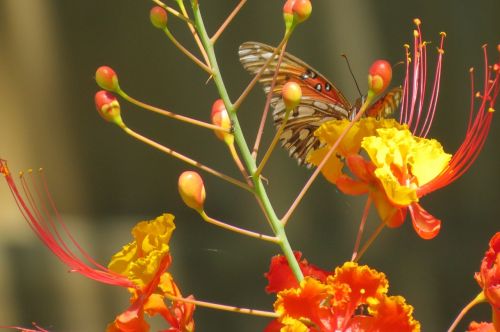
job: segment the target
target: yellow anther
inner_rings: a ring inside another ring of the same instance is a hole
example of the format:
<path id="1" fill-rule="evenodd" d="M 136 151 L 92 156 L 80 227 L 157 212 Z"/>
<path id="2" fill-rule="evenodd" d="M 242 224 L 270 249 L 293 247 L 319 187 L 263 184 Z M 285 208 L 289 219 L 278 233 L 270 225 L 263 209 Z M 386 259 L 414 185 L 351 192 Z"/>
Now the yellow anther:
<path id="1" fill-rule="evenodd" d="M 445 53 L 444 49 L 441 48 L 437 48 L 438 53 L 442 55 Z"/>
<path id="2" fill-rule="evenodd" d="M 413 34 L 416 39 L 419 35 L 419 32 L 417 30 L 413 30 Z"/>
<path id="3" fill-rule="evenodd" d="M 488 109 L 489 114 L 490 113 L 496 112 L 495 111 L 495 109 L 491 107 Z"/>
<path id="4" fill-rule="evenodd" d="M 470 73 L 474 72 L 474 67 L 470 67 L 469 71 Z"/>
<path id="5" fill-rule="evenodd" d="M 444 31 L 440 32 L 440 34 L 442 37 L 446 37 L 447 36 L 446 32 L 442 32 Z"/>
<path id="6" fill-rule="evenodd" d="M 410 45 L 408 44 L 404 44 L 403 46 L 404 48 L 409 49 L 410 47 Z"/>
<path id="7" fill-rule="evenodd" d="M 366 292 L 367 291 L 363 288 L 361 288 L 360 291 L 361 294 L 365 294 Z"/>
<path id="8" fill-rule="evenodd" d="M 412 21 L 418 26 L 421 24 L 421 20 L 418 18 L 416 18 Z"/>

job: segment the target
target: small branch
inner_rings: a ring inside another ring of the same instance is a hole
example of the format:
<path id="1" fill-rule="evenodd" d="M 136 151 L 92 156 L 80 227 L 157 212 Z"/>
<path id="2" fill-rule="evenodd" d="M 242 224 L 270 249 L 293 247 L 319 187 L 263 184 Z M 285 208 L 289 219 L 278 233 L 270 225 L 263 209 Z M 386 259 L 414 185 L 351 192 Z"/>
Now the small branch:
<path id="1" fill-rule="evenodd" d="M 254 173 L 253 176 L 255 177 L 259 177 L 262 172 L 263 169 L 270 157 L 279 140 L 280 137 L 284 130 L 284 128 L 286 124 L 291 113 L 291 110 L 287 110 L 285 114 L 284 118 L 271 143 L 264 156 L 257 169 Z M 254 152 L 256 152 L 255 149 Z"/>
<path id="2" fill-rule="evenodd" d="M 192 33 L 195 40 L 203 57 L 205 62 L 208 66 L 209 62 L 210 64 L 208 56 L 204 47 L 200 39 L 194 26 L 194 23 L 188 23 L 188 27 L 191 32 Z M 176 0 L 178 4 L 181 11 L 185 17 L 189 18 L 189 16 L 186 10 L 184 5 L 183 0 Z"/>
<path id="3" fill-rule="evenodd" d="M 373 242 L 378 236 L 385 226 L 385 224 L 386 223 L 382 222 L 381 223 L 367 241 L 363 246 L 359 252 L 353 260 L 354 262 L 358 262 Z"/>
<path id="4" fill-rule="evenodd" d="M 372 200 L 370 196 L 368 195 L 367 201 L 366 201 L 363 213 L 358 232 L 353 251 L 351 259 L 351 261 L 353 261 L 357 258 L 358 254 L 358 251 L 360 244 L 362 236 L 368 215 Z"/>
<path id="5" fill-rule="evenodd" d="M 210 217 L 204 211 L 200 211 L 200 216 L 207 222 L 230 231 L 251 237 L 278 244 L 281 242 L 277 237 L 269 236 L 254 232 L 230 225 Z"/>
<path id="6" fill-rule="evenodd" d="M 246 169 L 242 163 L 237 152 L 235 147 L 234 142 L 230 144 L 227 144 L 230 151 L 230 153 L 236 165 L 242 174 L 245 179 L 247 179 L 247 184 L 251 187 L 253 187 L 253 184 L 250 178 Z"/>
<path id="7" fill-rule="evenodd" d="M 276 318 L 279 316 L 277 313 L 273 312 L 258 310 L 244 308 L 224 305 L 192 299 L 180 297 L 173 296 L 169 294 L 165 294 L 165 297 L 172 301 L 176 301 L 193 304 L 197 306 L 213 309 L 227 311 L 236 313 L 247 314 L 257 316 L 272 318 Z"/>
<path id="8" fill-rule="evenodd" d="M 364 103 L 361 107 L 359 111 L 354 118 L 339 136 L 337 140 L 330 149 L 304 186 L 303 188 L 294 201 L 289 209 L 281 220 L 282 225 L 286 225 L 291 216 L 317 177 L 329 159 L 333 154 L 341 142 L 348 132 L 353 126 L 362 116 L 366 110 L 373 100 L 374 96 L 369 93 Z"/>
<path id="9" fill-rule="evenodd" d="M 215 44 L 217 40 L 220 36 L 222 33 L 231 22 L 248 0 L 241 0 L 240 2 L 226 19 L 225 21 L 220 27 L 214 35 L 210 38 L 210 43 Z"/>
<path id="10" fill-rule="evenodd" d="M 193 24 L 193 21 L 183 15 L 174 9 L 166 5 L 162 2 L 158 0 L 151 0 L 159 6 L 163 8 L 172 14 L 179 19 L 180 19 L 189 24 Z"/>
<path id="11" fill-rule="evenodd" d="M 252 189 L 246 184 L 242 182 L 224 174 L 217 171 L 194 160 L 177 152 L 154 141 L 148 138 L 143 136 L 129 128 L 125 126 L 122 128 L 126 133 L 135 138 L 165 153 L 181 160 L 188 164 L 198 168 L 218 177 L 231 183 L 248 191 L 252 192 Z"/>
<path id="12" fill-rule="evenodd" d="M 189 58 L 197 65 L 208 73 L 208 74 L 213 75 L 212 69 L 202 62 L 181 44 L 175 38 L 171 33 L 168 28 L 165 28 L 164 31 L 165 33 L 175 46 L 183 53 Z"/>
<path id="13" fill-rule="evenodd" d="M 270 87 L 270 89 L 267 95 L 265 106 L 262 115 L 258 131 L 252 152 L 253 159 L 256 159 L 260 143 L 263 133 L 271 101 L 279 71 L 285 51 L 287 45 L 288 39 L 286 39 L 281 49 L 281 50 Z"/>
<path id="14" fill-rule="evenodd" d="M 452 324 L 448 330 L 448 332 L 453 332 L 454 330 L 461 320 L 470 309 L 477 304 L 482 303 L 480 302 L 485 302 L 486 300 L 484 293 L 481 291 L 478 295 L 463 308 Z"/>
<path id="15" fill-rule="evenodd" d="M 185 116 L 181 115 L 165 110 L 150 105 L 142 102 L 131 97 L 122 90 L 120 89 L 117 93 L 123 98 L 127 101 L 142 108 L 161 115 L 172 118 L 177 120 L 195 125 L 209 129 L 227 133 L 231 132 L 229 130 L 216 125 L 198 120 Z"/>

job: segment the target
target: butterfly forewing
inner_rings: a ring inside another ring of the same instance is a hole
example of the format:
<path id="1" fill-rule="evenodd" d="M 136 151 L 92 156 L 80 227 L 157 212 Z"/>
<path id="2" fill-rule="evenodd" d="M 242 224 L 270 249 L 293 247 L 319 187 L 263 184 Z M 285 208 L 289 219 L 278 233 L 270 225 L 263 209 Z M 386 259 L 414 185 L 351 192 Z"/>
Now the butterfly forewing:
<path id="1" fill-rule="evenodd" d="M 281 91 L 284 84 L 291 81 L 298 83 L 301 87 L 303 96 L 299 105 L 289 118 L 285 126 L 283 133 L 280 138 L 284 147 L 288 150 L 290 155 L 297 159 L 299 163 L 303 163 L 309 152 L 319 147 L 319 140 L 312 134 L 320 125 L 326 121 L 334 119 L 349 118 L 352 107 L 348 101 L 336 87 L 324 77 L 301 60 L 285 52 L 282 60 L 271 99 L 271 105 L 274 109 L 273 118 L 277 127 L 281 124 L 285 113 L 285 108 L 281 98 Z M 269 93 L 278 60 L 278 55 L 273 55 L 275 49 L 270 46 L 255 42 L 246 42 L 240 46 L 239 51 L 240 60 L 246 70 L 253 74 L 258 72 L 270 57 L 274 57 L 260 78 L 259 82 L 263 85 L 265 93 Z"/>

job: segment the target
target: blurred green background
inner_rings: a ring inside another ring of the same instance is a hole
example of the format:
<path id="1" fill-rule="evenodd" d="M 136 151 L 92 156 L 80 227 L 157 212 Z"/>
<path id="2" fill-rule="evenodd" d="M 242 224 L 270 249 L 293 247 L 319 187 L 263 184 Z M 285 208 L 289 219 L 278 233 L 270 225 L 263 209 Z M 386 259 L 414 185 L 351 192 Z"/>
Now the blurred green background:
<path id="1" fill-rule="evenodd" d="M 169 212 L 176 214 L 177 228 L 171 244 L 174 261 L 171 270 L 183 292 L 204 300 L 271 311 L 274 297 L 264 293 L 264 275 L 271 256 L 278 253 L 277 247 L 206 225 L 178 197 L 176 185 L 178 175 L 189 167 L 128 137 L 98 116 L 92 103 L 97 89 L 92 76 L 99 65 L 110 65 L 118 72 L 122 88 L 134 97 L 192 117 L 208 120 L 212 102 L 218 97 L 213 83 L 163 36 L 148 23 L 149 1 L 113 0 L 98 1 L 0 0 L 0 157 L 8 160 L 12 170 L 44 167 L 52 193 L 67 223 L 82 245 L 103 264 L 130 239 L 129 230 L 138 221 Z M 490 43 L 490 59 L 497 59 L 496 45 L 500 42 L 499 1 L 406 1 L 316 0 L 310 20 L 298 28 L 287 49 L 327 76 L 353 101 L 358 95 L 341 54 L 346 52 L 364 91 L 366 70 L 374 59 L 384 58 L 393 63 L 404 60 L 403 44 L 412 42 L 413 17 L 423 20 L 424 39 L 432 42 L 428 58 L 434 58 L 440 31 L 447 31 L 441 95 L 431 135 L 441 141 L 447 151 L 453 152 L 463 140 L 469 106 L 468 68 L 475 65 L 478 85 L 482 80 L 482 44 Z M 423 199 L 424 207 L 444 222 L 440 235 L 430 242 L 417 237 L 408 220 L 400 229 L 384 231 L 362 261 L 386 273 L 390 281 L 390 294 L 404 296 L 415 308 L 415 318 L 421 321 L 424 331 L 445 331 L 460 309 L 480 291 L 473 278 L 491 236 L 499 230 L 500 194 L 499 121 L 494 121 L 485 149 L 467 174 L 455 183 Z M 0 191 L 0 325 L 29 325 L 33 321 L 52 331 L 100 331 L 127 307 L 127 291 L 102 285 L 70 273 L 35 237 L 20 216 L 6 185 Z M 365 200 L 343 195 L 320 177 L 295 213 L 287 229 L 293 247 L 302 251 L 309 261 L 330 270 L 349 259 Z M 250 1 L 218 42 L 216 51 L 231 97 L 235 99 L 251 78 L 237 61 L 238 44 L 251 40 L 277 45 L 284 31 L 281 15 L 282 1 Z M 224 145 L 211 132 L 150 114 L 122 101 L 124 119 L 131 128 L 226 173 L 238 176 Z M 252 196 L 204 173 L 208 196 L 206 206 L 207 214 L 239 226 L 266 233 L 270 232 Z M 264 172 L 271 198 L 279 215 L 283 215 L 311 173 L 278 148 Z M 261 331 L 269 321 L 259 318 L 198 308 L 195 315 L 198 331 Z M 247 140 L 253 142 L 265 95 L 257 87 L 239 112 Z M 209 31 L 214 31 L 238 1 L 200 0 Z M 184 26 L 171 17 L 169 25 L 180 40 L 194 50 L 191 38 Z M 464 321 L 490 319 L 490 308 L 485 304 L 473 309 Z M 394 84 L 402 83 L 403 65 L 395 68 Z M 264 141 L 268 144 L 274 131 L 268 124 Z M 371 228 L 379 223 L 373 214 L 368 223 Z"/>

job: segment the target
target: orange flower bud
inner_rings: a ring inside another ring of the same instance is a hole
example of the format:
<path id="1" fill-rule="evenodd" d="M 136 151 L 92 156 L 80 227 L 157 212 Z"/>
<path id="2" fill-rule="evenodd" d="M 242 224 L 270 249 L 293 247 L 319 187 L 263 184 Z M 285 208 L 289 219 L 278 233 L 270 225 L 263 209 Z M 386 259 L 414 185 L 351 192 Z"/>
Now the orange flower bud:
<path id="1" fill-rule="evenodd" d="M 294 23 L 294 17 L 293 10 L 293 6 L 296 0 L 287 0 L 284 5 L 283 10 L 283 15 L 285 23 L 286 29 L 289 30 Z"/>
<path id="2" fill-rule="evenodd" d="M 310 0 L 287 0 L 283 8 L 283 13 L 285 24 L 288 31 L 292 26 L 301 23 L 308 19 L 312 12 L 312 5 Z"/>
<path id="3" fill-rule="evenodd" d="M 312 5 L 310 0 L 296 0 L 293 5 L 292 9 L 294 13 L 296 16 L 298 23 L 301 23 L 308 19 L 312 12 Z"/>
<path id="4" fill-rule="evenodd" d="M 231 129 L 231 121 L 228 114 L 222 99 L 217 99 L 214 103 L 212 107 L 211 116 L 211 120 L 213 124 L 229 130 Z M 234 137 L 232 134 L 227 133 L 216 130 L 215 134 L 219 139 L 224 141 L 229 144 L 233 143 Z"/>
<path id="5" fill-rule="evenodd" d="M 283 86 L 282 91 L 282 98 L 284 103 L 287 110 L 291 110 L 298 106 L 300 103 L 302 96 L 302 92 L 301 88 L 299 84 L 295 82 L 288 82 Z"/>
<path id="6" fill-rule="evenodd" d="M 203 180 L 200 175 L 196 172 L 190 171 L 185 171 L 179 176 L 178 183 L 178 187 L 179 193 L 182 199 L 187 206 L 201 213 L 203 210 L 206 194 L 204 185 Z"/>
<path id="7" fill-rule="evenodd" d="M 105 120 L 116 124 L 121 127 L 125 126 L 124 125 L 120 112 L 120 106 L 118 101 L 116 97 L 109 91 L 102 90 L 97 92 L 95 96 L 95 104 L 98 112 L 101 116 Z"/>
<path id="8" fill-rule="evenodd" d="M 108 91 L 117 92 L 120 88 L 119 89 L 118 79 L 117 75 L 113 69 L 107 66 L 102 66 L 97 69 L 95 77 L 97 84 L 102 88 Z"/>
<path id="9" fill-rule="evenodd" d="M 380 94 L 387 88 L 391 81 L 392 77 L 392 67 L 387 61 L 383 60 L 376 60 L 372 65 L 369 70 L 368 81 L 369 90 L 376 95 Z"/>
<path id="10" fill-rule="evenodd" d="M 166 28 L 168 19 L 167 12 L 165 9 L 159 6 L 154 6 L 150 11 L 150 20 L 154 27 L 155 27 L 162 30 Z"/>

